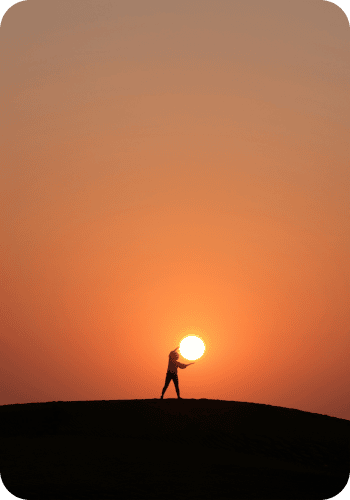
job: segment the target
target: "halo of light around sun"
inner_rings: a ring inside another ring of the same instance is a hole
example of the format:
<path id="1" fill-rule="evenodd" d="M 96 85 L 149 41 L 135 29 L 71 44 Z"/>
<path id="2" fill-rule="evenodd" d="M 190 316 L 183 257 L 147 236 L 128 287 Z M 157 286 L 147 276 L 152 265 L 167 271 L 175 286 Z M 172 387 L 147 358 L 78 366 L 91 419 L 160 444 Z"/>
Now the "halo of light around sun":
<path id="1" fill-rule="evenodd" d="M 195 360 L 200 358 L 203 354 L 205 350 L 205 345 L 202 339 L 195 335 L 188 335 L 181 341 L 180 346 L 180 352 L 182 356 L 186 359 L 191 360 Z"/>

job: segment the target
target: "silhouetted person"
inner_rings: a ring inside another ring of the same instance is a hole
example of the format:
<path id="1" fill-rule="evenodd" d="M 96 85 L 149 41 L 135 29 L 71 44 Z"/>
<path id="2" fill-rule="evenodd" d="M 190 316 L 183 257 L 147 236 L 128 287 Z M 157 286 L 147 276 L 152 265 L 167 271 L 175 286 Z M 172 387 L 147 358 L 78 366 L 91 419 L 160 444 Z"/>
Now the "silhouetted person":
<path id="1" fill-rule="evenodd" d="M 171 380 L 173 380 L 178 398 L 181 399 L 180 394 L 178 381 L 177 368 L 183 369 L 190 365 L 195 363 L 185 364 L 178 362 L 179 355 L 176 351 L 180 348 L 178 346 L 176 349 L 170 352 L 169 357 L 168 369 L 166 375 L 165 384 L 162 391 L 161 399 L 163 399 L 164 394 L 167 389 L 169 385 Z"/>

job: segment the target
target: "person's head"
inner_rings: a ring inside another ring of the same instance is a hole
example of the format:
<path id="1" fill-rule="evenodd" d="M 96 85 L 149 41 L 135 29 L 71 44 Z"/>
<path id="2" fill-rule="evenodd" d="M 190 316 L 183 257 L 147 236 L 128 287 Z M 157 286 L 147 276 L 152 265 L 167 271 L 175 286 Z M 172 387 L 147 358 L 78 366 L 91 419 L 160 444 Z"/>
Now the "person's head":
<path id="1" fill-rule="evenodd" d="M 175 360 L 179 359 L 179 354 L 176 352 L 172 352 L 170 356 L 171 356 L 172 359 L 177 359 Z"/>

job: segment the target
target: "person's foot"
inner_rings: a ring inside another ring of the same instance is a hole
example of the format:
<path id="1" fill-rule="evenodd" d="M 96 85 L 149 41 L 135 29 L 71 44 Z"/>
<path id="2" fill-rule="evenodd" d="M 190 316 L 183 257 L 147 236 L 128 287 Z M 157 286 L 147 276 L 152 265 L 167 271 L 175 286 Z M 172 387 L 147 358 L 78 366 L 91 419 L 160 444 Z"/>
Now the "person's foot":
<path id="1" fill-rule="evenodd" d="M 178 399 L 182 399 L 179 395 L 178 398 Z"/>

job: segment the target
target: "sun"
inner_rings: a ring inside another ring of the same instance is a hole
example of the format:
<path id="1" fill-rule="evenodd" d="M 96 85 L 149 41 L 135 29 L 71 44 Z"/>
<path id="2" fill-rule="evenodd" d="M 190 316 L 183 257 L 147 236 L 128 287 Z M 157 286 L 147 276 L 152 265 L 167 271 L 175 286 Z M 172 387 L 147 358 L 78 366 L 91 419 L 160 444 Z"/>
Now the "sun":
<path id="1" fill-rule="evenodd" d="M 203 354 L 205 350 L 205 345 L 202 339 L 195 335 L 187 335 L 180 343 L 180 352 L 182 356 L 186 359 L 191 360 L 195 360 L 200 358 Z"/>

